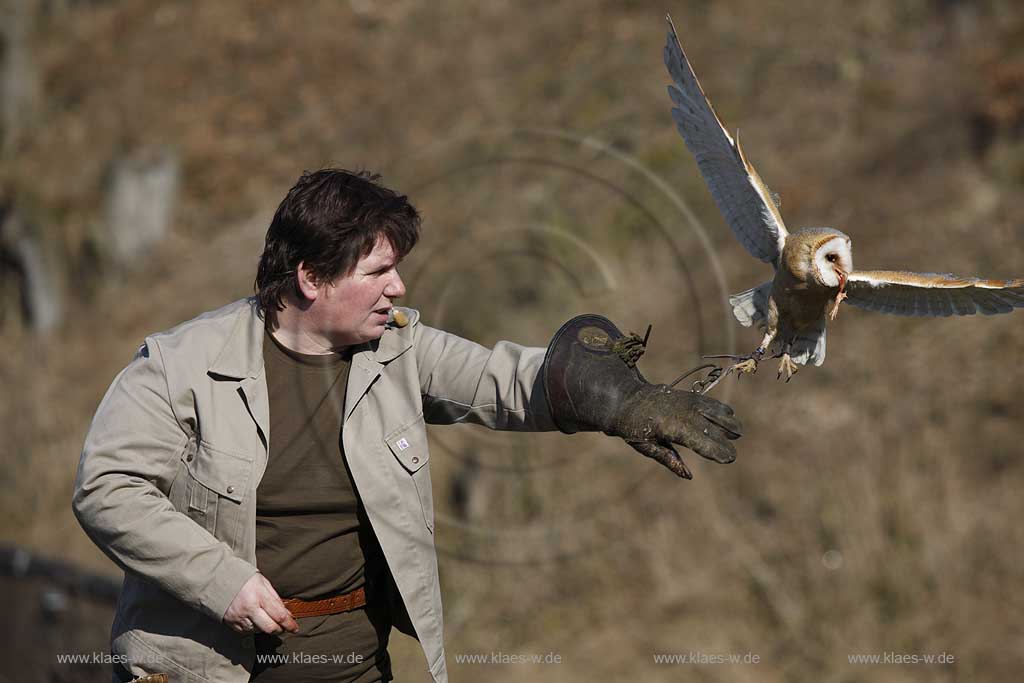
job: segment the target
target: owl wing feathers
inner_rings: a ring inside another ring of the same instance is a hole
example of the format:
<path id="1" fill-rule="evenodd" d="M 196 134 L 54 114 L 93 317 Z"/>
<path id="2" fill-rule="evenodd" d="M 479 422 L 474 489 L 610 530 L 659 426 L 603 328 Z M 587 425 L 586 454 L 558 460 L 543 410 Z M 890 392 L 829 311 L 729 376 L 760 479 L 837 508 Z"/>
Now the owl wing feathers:
<path id="1" fill-rule="evenodd" d="M 849 274 L 845 290 L 847 302 L 864 309 L 897 315 L 945 317 L 953 315 L 972 315 L 979 312 L 988 315 L 1007 313 L 1016 308 L 1024 308 L 1024 279 L 1008 280 L 991 280 L 945 274 L 917 273 L 898 271 L 855 271 Z"/>
<path id="2" fill-rule="evenodd" d="M 704 93 L 681 47 L 672 20 L 668 17 L 669 29 L 664 54 L 664 61 L 674 83 L 667 88 L 673 103 L 672 116 L 688 148 L 693 155 L 716 203 L 738 240 L 754 257 L 777 266 L 788 232 L 770 192 L 741 150 L 738 138 L 734 140 L 727 132 Z"/>
<path id="3" fill-rule="evenodd" d="M 734 315 L 743 327 L 749 327 L 756 324 L 759 329 L 766 330 L 769 313 L 769 302 L 773 281 L 770 280 L 758 286 L 729 297 L 729 302 L 733 308 Z"/>

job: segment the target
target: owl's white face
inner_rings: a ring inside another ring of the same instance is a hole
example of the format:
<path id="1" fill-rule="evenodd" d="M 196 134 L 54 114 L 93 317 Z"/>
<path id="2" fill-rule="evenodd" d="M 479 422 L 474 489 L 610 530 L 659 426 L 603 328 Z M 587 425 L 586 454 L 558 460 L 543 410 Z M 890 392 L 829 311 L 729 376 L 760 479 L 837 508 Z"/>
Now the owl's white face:
<path id="1" fill-rule="evenodd" d="M 851 245 L 849 238 L 842 236 L 836 236 L 823 243 L 814 253 L 813 258 L 815 273 L 819 281 L 827 287 L 840 287 L 841 282 L 853 269 Z"/>

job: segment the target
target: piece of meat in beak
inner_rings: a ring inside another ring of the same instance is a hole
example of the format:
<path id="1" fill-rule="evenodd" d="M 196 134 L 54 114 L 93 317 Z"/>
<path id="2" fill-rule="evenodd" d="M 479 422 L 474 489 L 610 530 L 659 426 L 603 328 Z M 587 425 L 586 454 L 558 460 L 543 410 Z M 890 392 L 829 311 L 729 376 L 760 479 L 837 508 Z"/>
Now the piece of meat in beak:
<path id="1" fill-rule="evenodd" d="M 829 314 L 829 320 L 833 320 L 837 317 L 840 303 L 847 297 L 845 290 L 847 282 L 847 276 L 846 272 L 839 268 L 835 268 L 839 283 L 839 290 L 834 300 L 833 306 Z"/>

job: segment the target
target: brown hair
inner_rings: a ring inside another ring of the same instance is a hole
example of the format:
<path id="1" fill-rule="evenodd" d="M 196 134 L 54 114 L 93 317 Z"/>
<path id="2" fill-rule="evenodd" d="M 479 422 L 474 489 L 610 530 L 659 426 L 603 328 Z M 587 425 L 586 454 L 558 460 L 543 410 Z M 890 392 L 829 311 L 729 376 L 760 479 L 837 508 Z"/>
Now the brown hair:
<path id="1" fill-rule="evenodd" d="M 317 281 L 326 282 L 351 274 L 360 258 L 367 256 L 382 237 L 388 240 L 400 260 L 415 246 L 419 236 L 420 216 L 406 197 L 380 184 L 378 174 L 330 168 L 303 173 L 278 207 L 268 230 L 254 285 L 259 312 L 271 330 L 277 328 L 277 313 L 283 309 L 286 296 L 290 292 L 301 298 L 296 275 L 299 264 L 303 263 Z"/>

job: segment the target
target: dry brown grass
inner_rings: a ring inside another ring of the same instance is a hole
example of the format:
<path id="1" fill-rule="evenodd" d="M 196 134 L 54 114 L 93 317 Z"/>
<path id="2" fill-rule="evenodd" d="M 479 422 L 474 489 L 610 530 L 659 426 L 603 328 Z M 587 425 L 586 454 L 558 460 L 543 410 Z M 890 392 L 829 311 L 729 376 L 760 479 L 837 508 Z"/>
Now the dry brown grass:
<path id="1" fill-rule="evenodd" d="M 562 129 L 615 144 L 657 172 L 690 204 L 718 252 L 728 291 L 746 289 L 769 275 L 730 238 L 670 120 L 661 57 L 664 11 L 670 10 L 704 87 L 782 202 L 790 226 L 832 224 L 853 236 L 858 264 L 1008 277 L 1024 275 L 1024 144 L 1019 81 L 1024 13 L 1011 3 L 737 1 L 726 3 L 397 3 L 386 8 L 360 2 L 86 3 L 40 25 L 38 43 L 49 99 L 35 135 L 0 166 L 0 179 L 25 203 L 35 207 L 68 263 L 77 262 L 100 211 L 103 170 L 117 150 L 143 143 L 176 144 L 184 159 L 183 197 L 173 236 L 143 268 L 80 295 L 62 330 L 43 341 L 9 324 L 3 336 L 4 537 L 96 567 L 111 567 L 78 529 L 67 506 L 78 452 L 95 404 L 143 336 L 248 292 L 268 214 L 301 169 L 331 164 L 379 169 L 423 209 L 425 239 L 406 265 L 410 302 L 429 321 L 489 343 L 504 338 L 541 345 L 569 314 L 596 309 L 635 331 L 654 321 L 653 348 L 640 364 L 650 378 L 665 381 L 703 352 L 725 351 L 730 339 L 713 267 L 680 210 L 644 176 L 597 150 L 523 128 Z M 829 332 L 829 362 L 780 386 L 767 371 L 723 391 L 747 423 L 738 463 L 724 469 L 690 459 L 697 479 L 681 483 L 601 436 L 493 436 L 458 427 L 432 433 L 450 669 L 453 680 L 1008 681 L 1024 666 L 1022 487 L 1021 316 L 937 321 L 894 319 L 847 308 Z M 548 667 L 456 665 L 455 652 L 560 652 L 564 664 Z M 653 652 L 757 652 L 759 665 L 655 666 Z M 852 666 L 847 653 L 952 652 L 954 666 Z M 394 646 L 401 680 L 425 680 L 415 644 L 403 640 Z M 450 495 L 472 460 L 479 463 L 471 505 L 458 507 Z M 596 256 L 582 256 L 565 234 L 584 240 Z M 736 328 L 737 347 L 753 346 L 753 333 Z M 838 568 L 825 567 L 829 550 L 842 554 Z"/>

